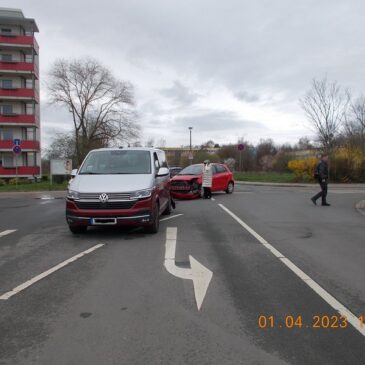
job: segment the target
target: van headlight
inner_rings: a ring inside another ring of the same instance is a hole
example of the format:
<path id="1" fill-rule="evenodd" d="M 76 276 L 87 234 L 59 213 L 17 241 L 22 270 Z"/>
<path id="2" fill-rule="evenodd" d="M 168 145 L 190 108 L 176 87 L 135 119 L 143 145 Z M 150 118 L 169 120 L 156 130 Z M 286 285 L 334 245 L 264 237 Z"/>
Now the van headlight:
<path id="1" fill-rule="evenodd" d="M 131 193 L 130 198 L 132 200 L 140 199 L 149 198 L 152 194 L 153 189 L 146 189 L 144 190 L 136 191 Z"/>
<path id="2" fill-rule="evenodd" d="M 67 194 L 67 198 L 70 199 L 75 200 L 79 199 L 79 192 L 72 190 L 69 189 Z"/>

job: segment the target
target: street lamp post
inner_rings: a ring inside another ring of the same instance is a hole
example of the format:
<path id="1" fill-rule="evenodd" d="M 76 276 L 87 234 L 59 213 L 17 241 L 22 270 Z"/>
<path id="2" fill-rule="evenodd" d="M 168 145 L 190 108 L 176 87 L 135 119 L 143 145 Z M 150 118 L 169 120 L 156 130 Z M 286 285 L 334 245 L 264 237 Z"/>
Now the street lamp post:
<path id="1" fill-rule="evenodd" d="M 192 149 L 192 131 L 193 127 L 188 127 L 190 135 L 190 144 L 189 155 L 190 163 L 191 165 L 193 160 Z"/>

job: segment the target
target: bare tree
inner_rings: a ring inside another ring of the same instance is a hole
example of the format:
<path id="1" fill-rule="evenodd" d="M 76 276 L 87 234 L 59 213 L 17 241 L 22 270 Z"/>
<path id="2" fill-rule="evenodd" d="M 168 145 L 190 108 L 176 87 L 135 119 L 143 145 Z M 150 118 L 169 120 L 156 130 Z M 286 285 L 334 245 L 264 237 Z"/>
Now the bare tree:
<path id="1" fill-rule="evenodd" d="M 53 139 L 49 147 L 44 151 L 47 159 L 73 159 L 74 161 L 75 155 L 75 141 L 73 133 L 58 133 Z"/>
<path id="2" fill-rule="evenodd" d="M 87 152 L 92 148 L 106 146 L 115 141 L 127 141 L 136 137 L 139 132 L 138 125 L 132 117 L 133 94 L 131 84 L 116 79 L 111 72 L 97 61 L 89 58 L 68 61 L 63 59 L 57 60 L 54 64 L 49 74 L 50 79 L 48 85 L 50 103 L 63 105 L 67 107 L 71 113 L 74 126 L 75 143 L 77 162 L 81 163 Z"/>
<path id="3" fill-rule="evenodd" d="M 145 144 L 145 147 L 150 147 L 150 148 L 154 147 L 155 142 L 154 141 L 154 137 L 153 139 L 152 137 L 148 139 Z"/>
<path id="4" fill-rule="evenodd" d="M 360 97 L 355 100 L 355 102 L 351 103 L 350 107 L 349 114 L 346 121 L 346 132 L 349 136 L 356 135 L 363 137 L 365 137 L 365 96 L 361 95 Z"/>
<path id="5" fill-rule="evenodd" d="M 308 119 L 317 135 L 319 141 L 328 152 L 332 149 L 335 138 L 339 133 L 343 124 L 350 100 L 350 94 L 348 90 L 342 90 L 340 86 L 336 82 L 328 83 L 326 77 L 321 80 L 313 79 L 312 87 L 300 101 L 301 106 L 306 114 Z"/>

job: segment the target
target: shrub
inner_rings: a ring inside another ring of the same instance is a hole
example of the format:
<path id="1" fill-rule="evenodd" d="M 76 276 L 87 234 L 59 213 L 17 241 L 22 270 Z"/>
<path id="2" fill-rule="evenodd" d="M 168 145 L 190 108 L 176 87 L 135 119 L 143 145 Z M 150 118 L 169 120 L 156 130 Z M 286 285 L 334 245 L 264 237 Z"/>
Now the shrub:
<path id="1" fill-rule="evenodd" d="M 314 180 L 314 174 L 315 168 L 317 164 L 317 159 L 313 157 L 310 157 L 310 158 L 298 160 L 292 160 L 288 162 L 288 166 L 289 170 L 293 171 L 296 181 L 304 181 L 309 182 Z"/>
<path id="2" fill-rule="evenodd" d="M 0 179 L 0 186 L 5 186 L 6 185 L 6 181 L 2 179 Z"/>

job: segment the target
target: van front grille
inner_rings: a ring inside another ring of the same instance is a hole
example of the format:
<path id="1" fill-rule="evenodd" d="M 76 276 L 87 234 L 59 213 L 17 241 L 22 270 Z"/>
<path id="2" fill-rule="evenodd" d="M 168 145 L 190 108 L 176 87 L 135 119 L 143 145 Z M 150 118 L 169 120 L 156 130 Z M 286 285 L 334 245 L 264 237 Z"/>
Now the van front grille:
<path id="1" fill-rule="evenodd" d="M 135 204 L 137 202 L 133 201 L 109 201 L 105 203 L 97 202 L 75 201 L 76 206 L 80 209 L 106 210 L 115 209 L 128 209 L 132 208 Z"/>

